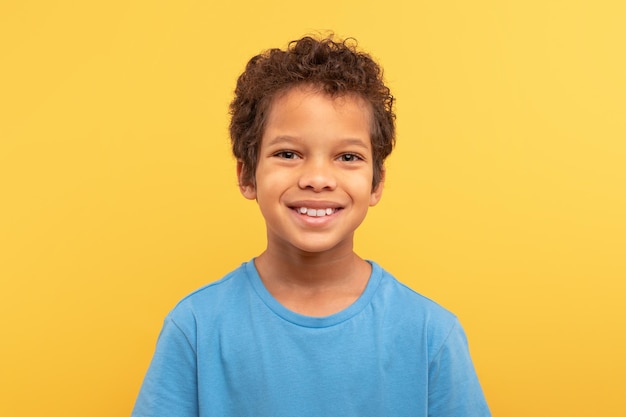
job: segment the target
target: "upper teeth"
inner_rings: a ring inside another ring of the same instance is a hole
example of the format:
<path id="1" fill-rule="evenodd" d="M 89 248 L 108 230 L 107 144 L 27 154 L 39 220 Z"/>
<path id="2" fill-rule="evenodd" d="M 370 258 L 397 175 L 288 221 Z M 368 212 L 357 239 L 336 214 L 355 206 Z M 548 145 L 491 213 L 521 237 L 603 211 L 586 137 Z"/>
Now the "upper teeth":
<path id="1" fill-rule="evenodd" d="M 333 214 L 335 210 L 331 208 L 321 209 L 316 209 L 303 207 L 299 207 L 301 208 L 298 208 L 299 213 L 309 215 L 307 216 L 317 217 L 329 215 Z"/>

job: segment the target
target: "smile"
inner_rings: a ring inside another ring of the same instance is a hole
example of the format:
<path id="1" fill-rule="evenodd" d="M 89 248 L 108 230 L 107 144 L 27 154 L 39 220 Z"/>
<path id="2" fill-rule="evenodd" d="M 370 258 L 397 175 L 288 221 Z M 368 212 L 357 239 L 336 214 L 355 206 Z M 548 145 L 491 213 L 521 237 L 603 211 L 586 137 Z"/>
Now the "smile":
<path id="1" fill-rule="evenodd" d="M 302 207 L 300 207 L 295 209 L 298 213 L 312 217 L 318 217 L 329 216 L 333 214 L 338 210 L 333 208 L 319 209 L 310 208 Z"/>

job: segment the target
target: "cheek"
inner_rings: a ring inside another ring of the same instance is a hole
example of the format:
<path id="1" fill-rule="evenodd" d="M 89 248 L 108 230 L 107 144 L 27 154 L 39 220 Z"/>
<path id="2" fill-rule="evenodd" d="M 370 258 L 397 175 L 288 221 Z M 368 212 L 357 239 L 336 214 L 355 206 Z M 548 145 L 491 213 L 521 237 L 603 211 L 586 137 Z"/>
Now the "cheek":
<path id="1" fill-rule="evenodd" d="M 289 187 L 289 177 L 276 172 L 271 173 L 259 171 L 257 171 L 256 182 L 256 187 L 258 198 L 275 197 L 279 196 L 285 189 Z"/>
<path id="2" fill-rule="evenodd" d="M 350 184 L 354 190 L 362 190 L 364 194 L 366 192 L 369 194 L 372 190 L 373 179 L 373 175 L 372 171 L 362 171 L 357 174 L 355 173 L 348 173 L 345 178 L 346 184 Z"/>

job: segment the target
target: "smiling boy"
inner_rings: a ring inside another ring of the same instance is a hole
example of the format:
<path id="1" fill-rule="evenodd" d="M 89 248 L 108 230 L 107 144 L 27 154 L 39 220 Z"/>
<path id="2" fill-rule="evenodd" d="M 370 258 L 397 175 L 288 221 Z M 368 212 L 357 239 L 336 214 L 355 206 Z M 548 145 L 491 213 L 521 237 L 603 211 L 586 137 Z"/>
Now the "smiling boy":
<path id="1" fill-rule="evenodd" d="M 370 209 L 381 200 L 385 175 L 384 162 L 394 144 L 393 100 L 376 63 L 349 43 L 307 37 L 291 43 L 286 51 L 274 49 L 251 59 L 238 81 L 231 109 L 231 134 L 242 196 L 257 202 L 266 223 L 267 247 L 260 255 L 218 281 L 200 289 L 183 299 L 167 317 L 134 410 L 133 416 L 265 416 L 272 417 L 371 416 L 478 417 L 490 415 L 469 355 L 465 335 L 455 316 L 400 283 L 374 262 L 362 260 L 353 250 L 354 233 Z"/>
<path id="2" fill-rule="evenodd" d="M 242 161 L 238 165 L 242 193 L 246 198 L 256 199 L 266 222 L 267 230 L 267 249 L 254 261 L 265 287 L 283 305 L 293 311 L 310 316 L 326 316 L 344 309 L 357 299 L 365 287 L 371 272 L 371 266 L 353 252 L 353 234 L 367 214 L 368 207 L 376 204 L 380 198 L 383 186 L 381 180 L 373 189 L 372 184 L 373 175 L 372 150 L 370 138 L 371 114 L 366 102 L 357 95 L 351 94 L 334 98 L 318 91 L 312 86 L 295 86 L 274 98 L 260 145 L 254 182 L 244 181 Z"/>

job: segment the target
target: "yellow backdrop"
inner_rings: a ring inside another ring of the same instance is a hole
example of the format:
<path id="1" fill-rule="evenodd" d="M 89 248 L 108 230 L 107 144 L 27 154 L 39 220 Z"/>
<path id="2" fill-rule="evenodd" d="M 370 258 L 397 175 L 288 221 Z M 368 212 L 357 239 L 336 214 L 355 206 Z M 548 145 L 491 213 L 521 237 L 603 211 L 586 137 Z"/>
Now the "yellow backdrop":
<path id="1" fill-rule="evenodd" d="M 314 31 L 334 30 L 339 36 L 353 36 L 385 66 L 387 79 L 397 98 L 398 147 L 389 161 L 386 193 L 358 234 L 358 252 L 377 261 L 414 288 L 457 313 L 466 328 L 476 366 L 495 417 L 626 416 L 626 62 L 624 50 L 626 5 L 623 1 L 375 1 L 367 0 L 300 2 L 286 1 L 61 1 L 3 0 L 0 4 L 0 338 L 0 416 L 122 416 L 130 413 L 164 316 L 180 297 L 258 254 L 264 246 L 264 227 L 256 206 L 239 195 L 227 136 L 227 108 L 237 76 L 251 55 Z"/>

